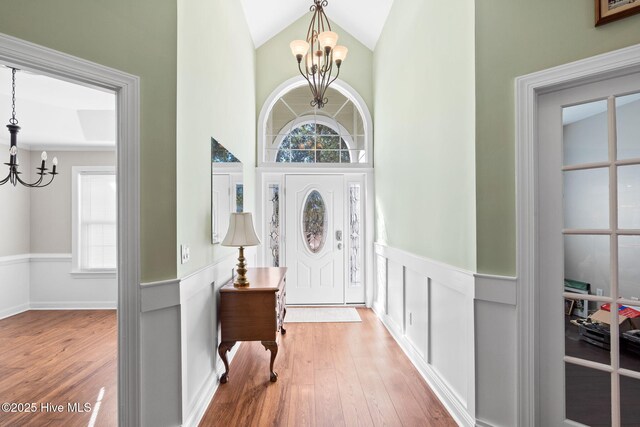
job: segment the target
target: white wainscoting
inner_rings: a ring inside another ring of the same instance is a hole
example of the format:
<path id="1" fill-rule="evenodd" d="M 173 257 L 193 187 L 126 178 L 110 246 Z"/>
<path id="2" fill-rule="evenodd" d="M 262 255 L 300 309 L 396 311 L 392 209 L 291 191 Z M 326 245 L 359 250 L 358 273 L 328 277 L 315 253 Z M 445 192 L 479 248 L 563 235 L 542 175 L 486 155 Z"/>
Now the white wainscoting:
<path id="1" fill-rule="evenodd" d="M 406 354 L 459 424 L 465 426 L 475 426 L 475 372 L 474 343 L 474 274 L 384 245 L 375 244 L 377 280 L 374 309 Z"/>
<path id="2" fill-rule="evenodd" d="M 117 280 L 115 274 L 97 275 L 72 275 L 72 259 L 71 254 L 22 254 L 14 256 L 0 258 L 0 293 L 3 297 L 0 301 L 0 318 L 11 316 L 27 310 L 40 309 L 117 309 Z"/>
<path id="3" fill-rule="evenodd" d="M 475 319 L 476 359 L 476 417 L 478 426 L 499 426 L 510 427 L 518 425 L 517 416 L 518 393 L 517 350 L 517 317 L 516 312 L 517 292 L 517 283 L 516 278 L 476 274 Z"/>
<path id="4" fill-rule="evenodd" d="M 0 319 L 20 313 L 29 309 L 30 268 L 30 260 L 28 255 L 13 256 L 0 258 Z"/>
<path id="5" fill-rule="evenodd" d="M 516 426 L 517 393 L 516 284 L 515 278 L 480 275 L 384 245 L 375 244 L 376 260 L 373 308 L 412 362 L 459 424 L 465 426 Z"/>
<path id="6" fill-rule="evenodd" d="M 219 377 L 225 370 L 217 351 L 219 340 L 219 326 L 217 316 L 219 300 L 218 289 L 230 279 L 237 260 L 235 253 L 184 278 L 141 285 L 142 330 L 143 334 L 142 351 L 142 382 L 143 396 L 153 396 L 153 400 L 142 401 L 142 415 L 143 425 L 163 426 L 197 426 L 205 412 L 219 384 Z M 250 247 L 245 254 L 250 266 L 256 265 L 256 250 Z M 239 347 L 239 342 L 228 355 L 231 361 Z M 164 355 L 159 359 L 158 354 Z"/>

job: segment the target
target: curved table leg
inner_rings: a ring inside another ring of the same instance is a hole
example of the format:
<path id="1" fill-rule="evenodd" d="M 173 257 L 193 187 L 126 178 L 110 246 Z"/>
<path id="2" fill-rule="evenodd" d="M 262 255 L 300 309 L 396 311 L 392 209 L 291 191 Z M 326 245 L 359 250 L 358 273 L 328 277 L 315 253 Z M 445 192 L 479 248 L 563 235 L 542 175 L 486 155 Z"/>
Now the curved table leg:
<path id="1" fill-rule="evenodd" d="M 286 334 L 286 331 L 284 327 L 284 320 L 286 317 L 286 308 L 287 307 L 283 308 L 283 316 L 281 320 L 282 323 L 281 328 L 281 332 L 282 334 Z"/>
<path id="2" fill-rule="evenodd" d="M 220 378 L 220 384 L 224 384 L 228 382 L 229 366 L 227 358 L 227 352 L 230 351 L 236 342 L 221 342 L 218 348 L 218 352 L 224 364 L 225 368 L 225 372 Z"/>
<path id="3" fill-rule="evenodd" d="M 262 344 L 265 348 L 265 350 L 269 350 L 271 354 L 270 363 L 270 382 L 277 382 L 277 374 L 273 370 L 274 362 L 278 351 L 278 347 L 277 342 L 273 341 L 262 341 Z"/>

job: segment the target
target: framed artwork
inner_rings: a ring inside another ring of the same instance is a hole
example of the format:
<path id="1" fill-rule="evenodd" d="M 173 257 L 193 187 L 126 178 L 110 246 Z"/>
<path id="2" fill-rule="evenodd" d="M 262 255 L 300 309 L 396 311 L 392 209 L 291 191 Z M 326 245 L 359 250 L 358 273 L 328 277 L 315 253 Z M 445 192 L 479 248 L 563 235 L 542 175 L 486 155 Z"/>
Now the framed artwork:
<path id="1" fill-rule="evenodd" d="M 620 19 L 639 13 L 640 13 L 640 0 L 595 0 L 595 25 L 598 26 Z"/>
<path id="2" fill-rule="evenodd" d="M 565 297 L 564 303 L 565 311 L 565 315 L 571 315 L 572 312 L 574 307 L 575 301 L 571 299 L 566 299 Z"/>

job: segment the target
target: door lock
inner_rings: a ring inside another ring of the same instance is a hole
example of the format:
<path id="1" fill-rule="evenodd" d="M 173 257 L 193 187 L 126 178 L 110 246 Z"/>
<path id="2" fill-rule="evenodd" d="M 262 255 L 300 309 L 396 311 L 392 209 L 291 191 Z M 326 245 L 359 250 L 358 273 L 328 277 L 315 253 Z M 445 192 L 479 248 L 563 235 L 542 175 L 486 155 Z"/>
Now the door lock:
<path id="1" fill-rule="evenodd" d="M 336 240 L 338 241 L 342 241 L 342 232 L 341 230 L 337 230 L 336 233 Z"/>
<path id="2" fill-rule="evenodd" d="M 339 251 L 340 250 L 342 249 L 342 243 L 338 243 L 337 247 Z"/>

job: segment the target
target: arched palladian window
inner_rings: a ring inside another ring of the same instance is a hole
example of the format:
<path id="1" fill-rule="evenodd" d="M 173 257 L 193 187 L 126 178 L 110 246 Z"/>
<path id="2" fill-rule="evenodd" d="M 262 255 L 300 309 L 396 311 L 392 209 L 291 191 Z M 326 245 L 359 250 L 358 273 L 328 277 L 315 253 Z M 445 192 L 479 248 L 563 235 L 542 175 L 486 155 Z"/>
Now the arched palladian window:
<path id="1" fill-rule="evenodd" d="M 366 139 L 366 125 L 358 106 L 351 98 L 332 88 L 327 89 L 328 102 L 323 109 L 312 108 L 309 103 L 310 95 L 308 86 L 299 86 L 285 93 L 276 99 L 268 113 L 265 124 L 264 163 L 308 163 L 335 164 L 367 164 Z"/>

